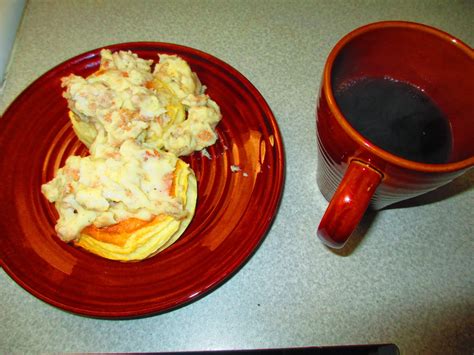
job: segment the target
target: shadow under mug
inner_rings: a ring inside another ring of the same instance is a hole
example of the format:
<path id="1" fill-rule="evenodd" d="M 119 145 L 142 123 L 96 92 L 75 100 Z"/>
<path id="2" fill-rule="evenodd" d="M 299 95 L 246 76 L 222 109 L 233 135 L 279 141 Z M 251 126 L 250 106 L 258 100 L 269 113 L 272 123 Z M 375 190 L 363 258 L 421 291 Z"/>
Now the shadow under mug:
<path id="1" fill-rule="evenodd" d="M 474 166 L 474 50 L 458 39 L 444 32 L 422 24 L 396 21 L 385 21 L 367 25 L 353 31 L 341 39 L 332 50 L 325 64 L 317 110 L 318 165 L 317 180 L 319 188 L 325 198 L 330 202 L 318 228 L 318 237 L 327 245 L 334 248 L 341 248 L 359 223 L 369 205 L 377 210 L 394 203 L 420 195 L 448 183 Z M 434 164 L 412 161 L 393 154 L 377 146 L 363 136 L 347 121 L 336 102 L 334 91 L 341 83 L 353 82 L 365 78 L 388 78 L 418 87 L 433 101 L 448 119 L 451 130 L 451 153 L 446 163 Z"/>

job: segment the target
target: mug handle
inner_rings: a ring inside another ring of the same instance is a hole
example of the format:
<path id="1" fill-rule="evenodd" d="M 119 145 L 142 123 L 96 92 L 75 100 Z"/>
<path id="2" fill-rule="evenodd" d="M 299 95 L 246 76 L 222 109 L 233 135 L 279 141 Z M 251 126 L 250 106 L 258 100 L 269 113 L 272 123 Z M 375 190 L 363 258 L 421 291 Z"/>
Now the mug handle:
<path id="1" fill-rule="evenodd" d="M 332 248 L 338 249 L 343 247 L 345 243 L 355 229 L 364 214 L 377 187 L 382 180 L 382 175 L 376 170 L 361 161 L 353 160 L 349 165 L 342 180 L 333 196 L 319 225 L 317 233 L 322 242 Z"/>

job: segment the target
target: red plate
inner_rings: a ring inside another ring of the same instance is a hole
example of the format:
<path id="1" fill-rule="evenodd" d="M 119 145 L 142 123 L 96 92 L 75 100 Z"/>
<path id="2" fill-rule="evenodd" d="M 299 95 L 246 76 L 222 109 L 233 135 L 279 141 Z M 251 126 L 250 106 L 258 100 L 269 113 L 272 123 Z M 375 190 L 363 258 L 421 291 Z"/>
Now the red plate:
<path id="1" fill-rule="evenodd" d="M 226 63 L 210 55 L 194 49 L 173 44 L 145 42 L 120 44 L 107 47 L 113 50 L 131 50 L 143 58 L 158 60 L 157 53 L 176 54 L 185 59 L 207 87 L 207 93 L 220 105 L 223 117 L 218 126 L 219 141 L 209 149 L 211 160 L 197 153 L 187 158 L 198 178 L 198 204 L 194 219 L 185 233 L 174 245 L 152 258 L 137 263 L 123 263 L 104 259 L 60 241 L 54 231 L 56 216 L 54 208 L 41 194 L 40 185 L 52 178 L 56 169 L 64 164 L 66 158 L 72 154 L 88 154 L 73 132 L 67 114 L 67 104 L 62 95 L 59 79 L 72 73 L 85 77 L 97 69 L 100 61 L 99 48 L 66 61 L 46 73 L 29 86 L 10 106 L 0 120 L 0 234 L 0 255 L 3 268 L 18 284 L 37 297 L 57 307 L 71 312 L 94 317 L 117 318 L 137 317 L 167 311 L 197 299 L 221 284 L 240 268 L 260 244 L 276 213 L 282 192 L 284 176 L 284 155 L 281 137 L 273 114 L 262 96 L 246 78 Z M 241 171 L 232 171 L 231 167 L 238 167 Z"/>

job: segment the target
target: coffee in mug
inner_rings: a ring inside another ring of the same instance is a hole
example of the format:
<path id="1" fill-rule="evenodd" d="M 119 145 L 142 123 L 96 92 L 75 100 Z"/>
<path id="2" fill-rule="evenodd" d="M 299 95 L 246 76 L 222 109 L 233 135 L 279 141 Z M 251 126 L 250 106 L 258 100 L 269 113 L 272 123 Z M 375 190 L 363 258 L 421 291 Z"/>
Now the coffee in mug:
<path id="1" fill-rule="evenodd" d="M 342 247 L 359 222 L 369 205 L 376 210 L 397 202 L 420 195 L 448 183 L 474 166 L 474 50 L 460 40 L 438 29 L 417 23 L 398 21 L 386 21 L 366 25 L 344 36 L 333 48 L 325 64 L 318 102 L 316 119 L 318 150 L 317 182 L 321 192 L 330 203 L 318 227 L 318 236 L 327 245 L 336 248 Z"/>

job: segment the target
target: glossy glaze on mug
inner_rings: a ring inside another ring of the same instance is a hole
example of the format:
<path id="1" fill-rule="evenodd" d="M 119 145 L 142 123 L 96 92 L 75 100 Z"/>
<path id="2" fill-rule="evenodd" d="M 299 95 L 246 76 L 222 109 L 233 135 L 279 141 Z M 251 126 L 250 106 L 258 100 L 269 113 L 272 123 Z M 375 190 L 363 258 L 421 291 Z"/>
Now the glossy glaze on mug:
<path id="1" fill-rule="evenodd" d="M 339 248 L 344 245 L 347 238 L 352 232 L 355 225 L 359 223 L 369 204 L 371 199 L 372 193 L 377 187 L 382 179 L 382 175 L 370 168 L 367 164 L 357 161 L 352 161 L 337 190 L 328 208 L 321 221 L 318 231 L 318 236 L 328 245 L 334 248 Z M 330 170 L 324 172 L 330 175 Z"/>
<path id="2" fill-rule="evenodd" d="M 350 33 L 341 40 L 332 51 L 325 66 L 317 109 L 318 165 L 318 186 L 327 200 L 331 199 L 351 160 L 359 160 L 368 164 L 382 174 L 383 178 L 374 195 L 371 204 L 373 208 L 379 209 L 399 201 L 414 197 L 442 186 L 461 174 L 474 165 L 474 146 L 471 141 L 474 136 L 474 126 L 473 122 L 474 102 L 471 95 L 474 91 L 474 55 L 472 49 L 462 42 L 447 34 L 427 26 L 404 22 L 383 22 L 365 26 Z M 451 122 L 453 137 L 453 149 L 448 164 L 423 164 L 400 158 L 377 147 L 361 136 L 344 118 L 335 101 L 332 89 L 342 80 L 354 80 L 365 77 L 383 77 L 387 76 L 410 83 L 425 91 L 443 111 Z"/>

